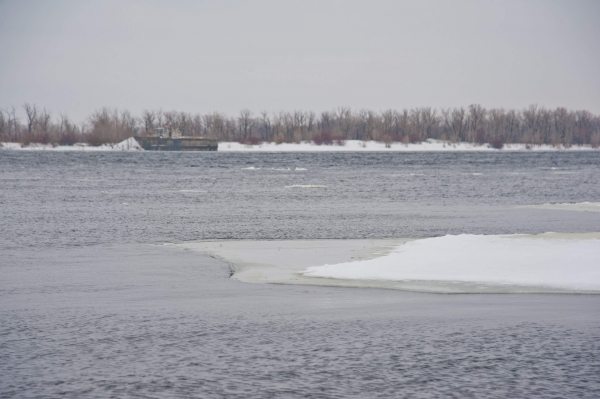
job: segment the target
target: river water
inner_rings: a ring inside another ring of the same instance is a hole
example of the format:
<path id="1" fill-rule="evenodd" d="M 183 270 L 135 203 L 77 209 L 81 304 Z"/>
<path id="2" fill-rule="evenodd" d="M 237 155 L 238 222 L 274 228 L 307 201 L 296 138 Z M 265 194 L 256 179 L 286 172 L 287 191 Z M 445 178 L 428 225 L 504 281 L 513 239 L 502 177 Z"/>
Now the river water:
<path id="1" fill-rule="evenodd" d="M 600 213 L 523 207 L 551 203 L 600 202 L 600 152 L 513 153 L 291 153 L 287 154 L 165 153 L 82 153 L 1 151 L 0 160 L 0 397 L 205 397 L 209 398 L 288 397 L 461 397 L 600 397 L 600 295 L 438 295 L 386 290 L 251 284 L 230 279 L 230 265 L 207 255 L 153 244 L 209 239 L 313 239 L 431 237 L 449 234 L 496 234 L 600 231 Z"/>

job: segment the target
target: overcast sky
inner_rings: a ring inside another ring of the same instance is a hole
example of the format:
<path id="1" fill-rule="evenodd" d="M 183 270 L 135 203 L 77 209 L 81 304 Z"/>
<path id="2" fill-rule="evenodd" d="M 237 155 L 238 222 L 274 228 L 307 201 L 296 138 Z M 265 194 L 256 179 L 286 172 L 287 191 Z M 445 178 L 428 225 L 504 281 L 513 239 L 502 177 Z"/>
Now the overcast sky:
<path id="1" fill-rule="evenodd" d="M 600 1 L 507 0 L 489 1 L 329 1 L 323 0 L 279 1 L 157 1 L 10 1 L 0 0 L 0 109 L 29 102 L 80 121 L 101 106 L 126 108 L 136 113 L 153 108 L 205 113 L 215 111 L 235 115 L 242 109 L 277 111 L 296 109 L 322 111 L 342 106 L 380 110 L 425 106 L 453 107 L 479 103 L 487 107 L 521 108 L 533 104 L 552 108 L 560 106 L 600 113 Z"/>

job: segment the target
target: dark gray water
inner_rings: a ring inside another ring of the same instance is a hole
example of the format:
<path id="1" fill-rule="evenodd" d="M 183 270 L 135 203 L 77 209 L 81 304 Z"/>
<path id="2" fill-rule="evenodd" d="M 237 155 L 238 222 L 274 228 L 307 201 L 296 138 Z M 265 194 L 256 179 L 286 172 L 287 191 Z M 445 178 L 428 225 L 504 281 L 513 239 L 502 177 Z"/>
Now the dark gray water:
<path id="1" fill-rule="evenodd" d="M 29 153 L 4 151 L 0 153 L 0 229 L 4 248 L 87 245 L 113 243 L 148 243 L 220 238 L 258 239 L 426 237 L 462 233 L 519 233 L 599 231 L 600 217 L 587 213 L 519 210 L 513 206 L 559 202 L 600 201 L 600 152 L 510 154 L 466 153 L 392 154 L 387 153 L 273 154 L 182 153 Z M 326 185 L 326 189 L 293 189 L 287 185 Z M 306 167 L 306 171 L 271 170 Z M 258 170 L 242 170 L 249 167 L 262 168 Z"/>
<path id="2" fill-rule="evenodd" d="M 600 231 L 600 213 L 522 209 L 517 206 L 555 202 L 600 202 L 600 153 L 464 154 L 318 154 L 34 153 L 0 151 L 0 397 L 183 397 L 234 398 L 263 397 L 456 397 L 575 397 L 594 398 L 600 396 L 600 295 L 433 295 L 371 289 L 350 289 L 246 284 L 229 279 L 229 265 L 197 253 L 147 244 L 211 238 L 261 239 L 422 237 L 462 233 L 480 234 Z M 327 189 L 293 189 L 288 185 L 326 185 Z"/>

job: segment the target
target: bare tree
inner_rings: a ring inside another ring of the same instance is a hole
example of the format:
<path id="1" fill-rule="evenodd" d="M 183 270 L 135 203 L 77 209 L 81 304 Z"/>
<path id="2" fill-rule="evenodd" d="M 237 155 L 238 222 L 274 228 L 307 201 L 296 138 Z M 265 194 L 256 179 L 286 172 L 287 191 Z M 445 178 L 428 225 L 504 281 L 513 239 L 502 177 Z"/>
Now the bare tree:
<path id="1" fill-rule="evenodd" d="M 421 109 L 421 116 L 422 126 L 421 135 L 422 139 L 432 138 L 435 136 L 437 125 L 438 127 L 439 121 L 437 115 L 437 111 L 431 108 L 427 107 Z"/>
<path id="2" fill-rule="evenodd" d="M 486 134 L 488 139 L 496 139 L 501 140 L 506 143 L 507 139 L 507 118 L 506 113 L 504 109 L 493 109 L 488 112 L 488 118 Z"/>
<path id="3" fill-rule="evenodd" d="M 229 142 L 230 141 L 235 140 L 237 131 L 237 127 L 236 120 L 233 118 L 225 118 L 225 136 Z"/>
<path id="4" fill-rule="evenodd" d="M 572 143 L 574 133 L 575 125 L 575 116 L 571 113 L 565 108 L 557 108 L 553 114 L 553 120 L 554 130 L 559 138 L 562 145 L 566 147 L 570 147 Z"/>
<path id="5" fill-rule="evenodd" d="M 73 145 L 79 141 L 79 136 L 77 130 L 77 126 L 69 120 L 69 118 L 65 115 L 60 115 L 60 134 L 58 143 L 61 145 L 66 145 L 68 146 Z"/>
<path id="6" fill-rule="evenodd" d="M 37 116 L 38 110 L 36 106 L 28 103 L 23 103 L 23 107 L 26 113 L 27 121 L 27 127 L 28 133 L 29 135 L 33 134 L 33 130 L 37 121 Z"/>
<path id="7" fill-rule="evenodd" d="M 83 137 L 84 136 L 88 133 L 88 125 L 87 121 L 83 121 L 79 124 L 80 133 Z"/>
<path id="8" fill-rule="evenodd" d="M 164 124 L 164 114 L 162 110 L 163 109 L 159 109 L 153 112 L 155 112 L 156 123 L 156 127 L 162 127 Z"/>
<path id="9" fill-rule="evenodd" d="M 392 110 L 388 110 L 381 113 L 381 122 L 382 134 L 387 137 L 388 136 L 393 136 L 395 133 L 395 127 L 396 111 Z"/>
<path id="10" fill-rule="evenodd" d="M 486 111 L 481 105 L 477 104 L 471 104 L 468 109 L 468 126 L 467 139 L 472 142 L 475 141 L 482 143 L 485 142 L 486 135 L 485 133 Z M 476 136 L 479 135 L 479 138 Z"/>
<path id="11" fill-rule="evenodd" d="M 368 124 L 369 114 L 369 110 L 360 110 L 356 116 L 356 120 L 355 125 L 356 125 L 355 134 L 353 138 L 355 140 L 365 140 L 368 134 L 369 125 Z"/>
<path id="12" fill-rule="evenodd" d="M 588 111 L 577 111 L 575 114 L 575 136 L 574 140 L 576 144 L 585 144 L 590 142 L 594 132 L 598 132 L 598 126 L 594 127 L 594 120 L 598 120 Z"/>
<path id="13" fill-rule="evenodd" d="M 192 129 L 192 116 L 188 113 L 184 112 L 180 112 L 176 118 L 177 122 L 177 126 L 181 133 L 181 134 L 185 136 L 190 135 L 190 133 Z"/>
<path id="14" fill-rule="evenodd" d="M 314 128 L 315 130 L 316 122 L 316 116 L 314 112 L 310 111 L 306 114 L 306 128 L 308 132 L 313 132 Z"/>
<path id="15" fill-rule="evenodd" d="M 204 130 L 202 117 L 200 114 L 196 114 L 192 117 L 191 124 L 191 135 L 194 136 L 202 136 L 203 134 L 203 128 Z"/>
<path id="16" fill-rule="evenodd" d="M 331 131 L 332 129 L 333 119 L 331 113 L 327 112 L 322 112 L 320 118 L 319 129 L 323 131 Z"/>
<path id="17" fill-rule="evenodd" d="M 238 128 L 241 141 L 244 141 L 251 137 L 254 127 L 254 121 L 253 116 L 251 111 L 247 109 L 243 109 L 240 113 L 237 119 Z"/>
<path id="18" fill-rule="evenodd" d="M 515 110 L 511 110 L 506 113 L 506 120 L 505 131 L 503 140 L 507 142 L 517 142 L 518 140 L 517 136 L 519 133 L 519 129 L 521 129 L 520 122 L 520 118 Z"/>
<path id="19" fill-rule="evenodd" d="M 142 120 L 144 125 L 144 129 L 146 133 L 153 132 L 154 128 L 156 127 L 155 122 L 156 124 L 156 112 L 152 110 L 144 110 L 142 113 Z"/>
<path id="20" fill-rule="evenodd" d="M 273 136 L 273 130 L 271 120 L 267 111 L 262 111 L 259 120 L 259 132 L 260 138 L 264 141 L 270 141 Z"/>
<path id="21" fill-rule="evenodd" d="M 296 130 L 297 126 L 297 120 L 292 114 L 288 113 L 282 113 L 281 119 L 283 122 L 283 134 L 285 142 L 293 142 L 294 138 L 294 134 Z"/>
<path id="22" fill-rule="evenodd" d="M 133 116 L 128 110 L 124 110 L 120 112 L 119 129 L 120 127 L 119 134 L 119 141 L 130 137 L 134 135 L 138 132 L 138 118 Z"/>
<path id="23" fill-rule="evenodd" d="M 221 140 L 228 139 L 227 134 L 226 123 L 226 119 L 224 115 L 215 112 L 215 113 L 205 115 L 203 118 L 205 132 L 205 136 L 217 138 Z"/>
<path id="24" fill-rule="evenodd" d="M 447 132 L 447 136 L 450 140 L 455 142 L 464 141 L 466 140 L 467 122 L 466 113 L 464 108 L 449 110 L 451 109 L 442 110 L 442 119 L 443 119 L 445 128 Z"/>
<path id="25" fill-rule="evenodd" d="M 283 122 L 284 114 L 281 112 L 273 115 L 272 124 L 273 139 L 271 139 L 277 143 L 282 143 L 284 140 L 284 120 Z"/>
<path id="26" fill-rule="evenodd" d="M 16 110 L 14 106 L 12 106 L 11 109 L 6 111 L 8 118 L 8 135 L 10 140 L 18 140 L 20 131 L 20 122 L 16 114 Z"/>
<path id="27" fill-rule="evenodd" d="M 5 120 L 4 111 L 0 109 L 0 139 L 4 139 L 8 137 L 8 123 L 6 119 Z"/>
<path id="28" fill-rule="evenodd" d="M 47 135 L 50 133 L 52 122 L 51 124 L 52 117 L 51 113 L 44 108 L 43 112 L 41 113 L 37 119 L 37 123 L 38 123 L 40 130 L 41 133 Z"/>
<path id="29" fill-rule="evenodd" d="M 164 113 L 164 115 L 165 125 L 169 125 L 172 129 L 177 127 L 178 119 L 178 112 L 174 111 L 169 111 Z"/>
<path id="30" fill-rule="evenodd" d="M 336 114 L 339 129 L 344 137 L 345 138 L 350 138 L 350 132 L 354 126 L 354 119 L 350 108 L 343 107 L 339 107 Z"/>
<path id="31" fill-rule="evenodd" d="M 521 114 L 521 116 L 523 131 L 522 137 L 525 142 L 529 144 L 540 144 L 540 140 L 538 140 L 538 109 L 537 105 L 531 105 L 529 108 L 524 110 Z"/>

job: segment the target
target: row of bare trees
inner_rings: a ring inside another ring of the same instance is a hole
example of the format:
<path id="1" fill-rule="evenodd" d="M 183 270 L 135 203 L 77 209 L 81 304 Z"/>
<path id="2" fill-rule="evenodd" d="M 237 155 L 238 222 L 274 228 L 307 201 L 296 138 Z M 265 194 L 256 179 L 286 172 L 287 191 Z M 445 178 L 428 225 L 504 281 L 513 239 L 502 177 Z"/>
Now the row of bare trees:
<path id="1" fill-rule="evenodd" d="M 293 142 L 310 141 L 325 132 L 334 137 L 352 140 L 374 140 L 386 142 L 418 143 L 430 138 L 445 140 L 452 142 L 491 143 L 522 143 L 534 145 L 547 144 L 558 146 L 589 145 L 596 147 L 600 146 L 600 117 L 587 111 L 574 111 L 563 108 L 547 109 L 534 105 L 522 110 L 486 109 L 479 105 L 460 108 L 436 110 L 428 107 L 378 112 L 367 110 L 353 111 L 349 108 L 341 107 L 333 111 L 319 113 L 299 111 L 273 113 L 263 112 L 255 114 L 248 110 L 242 110 L 236 118 L 219 113 L 193 114 L 183 112 L 155 110 L 145 110 L 139 118 L 127 111 L 105 108 L 95 111 L 84 123 L 76 124 L 64 115 L 55 118 L 45 109 L 27 103 L 22 106 L 25 116 L 23 120 L 18 117 L 16 108 L 0 110 L 0 141 L 51 143 L 71 145 L 77 142 L 86 142 L 92 145 L 117 142 L 132 136 L 153 134 L 154 129 L 168 125 L 179 130 L 183 135 L 216 137 L 221 141 L 236 141 L 248 143 L 267 142 Z"/>
<path id="2" fill-rule="evenodd" d="M 14 106 L 6 110 L 0 110 L 0 141 L 17 142 L 25 144 L 33 143 L 71 145 L 77 142 L 84 140 L 82 133 L 86 128 L 85 124 L 78 126 L 65 115 L 61 115 L 57 118 L 53 118 L 52 113 L 44 109 L 39 109 L 37 106 L 26 103 L 23 106 L 25 117 L 23 121 L 19 116 Z"/>

